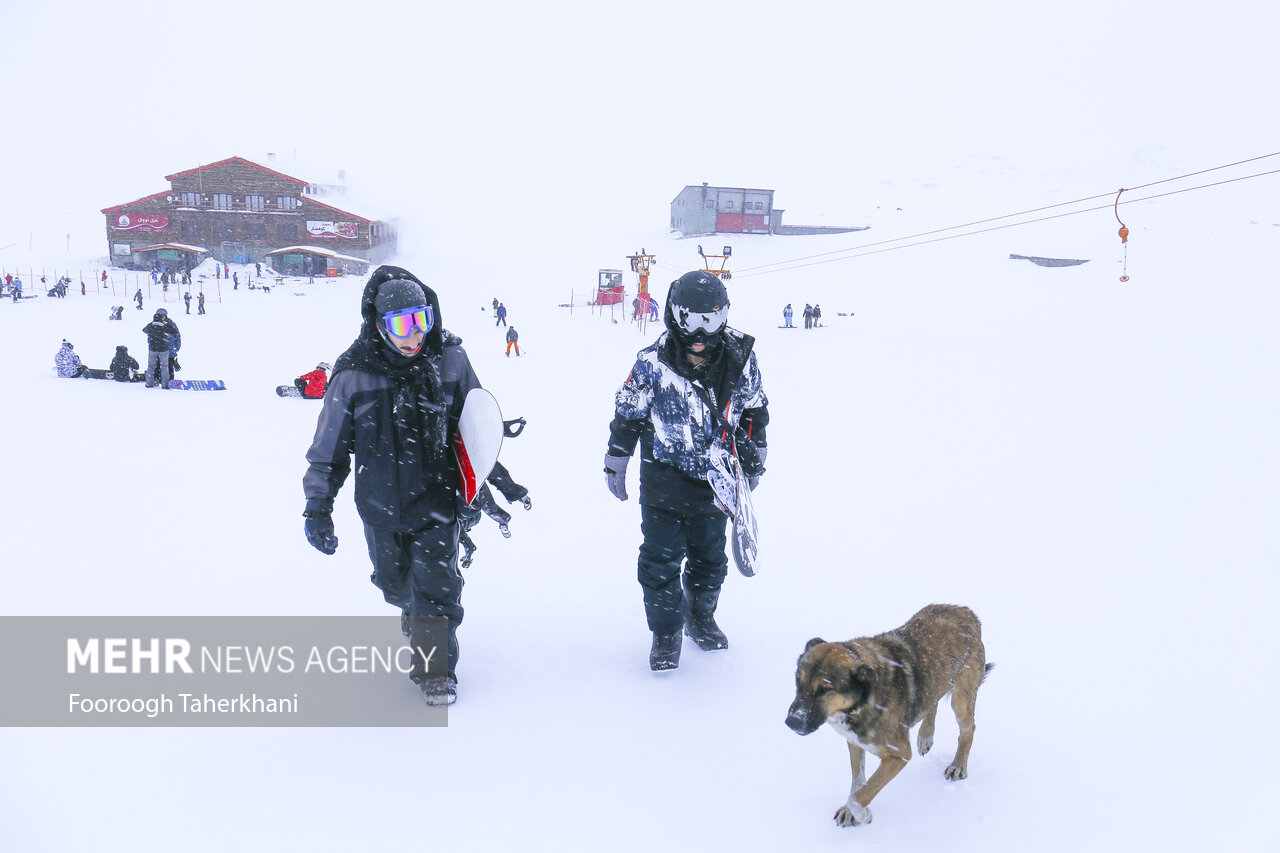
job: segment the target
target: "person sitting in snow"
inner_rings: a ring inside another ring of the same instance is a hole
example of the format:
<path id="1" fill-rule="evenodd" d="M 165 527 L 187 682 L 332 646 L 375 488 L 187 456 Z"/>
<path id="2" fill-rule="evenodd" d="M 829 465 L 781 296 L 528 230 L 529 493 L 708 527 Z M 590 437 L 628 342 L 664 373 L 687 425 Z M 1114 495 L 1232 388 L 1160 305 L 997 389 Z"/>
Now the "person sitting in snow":
<path id="1" fill-rule="evenodd" d="M 116 354 L 110 364 L 109 369 L 114 379 L 119 382 L 132 382 L 139 368 L 139 363 L 129 354 L 126 346 L 121 345 L 116 347 Z"/>
<path id="2" fill-rule="evenodd" d="M 55 356 L 55 367 L 60 378 L 76 378 L 82 376 L 86 370 L 79 356 L 75 354 L 71 343 L 64 339 L 58 352 Z"/>
<path id="3" fill-rule="evenodd" d="M 319 399 L 324 397 L 325 390 L 331 365 L 327 362 L 318 362 L 315 369 L 295 379 L 294 384 L 303 397 L 314 399 Z"/>

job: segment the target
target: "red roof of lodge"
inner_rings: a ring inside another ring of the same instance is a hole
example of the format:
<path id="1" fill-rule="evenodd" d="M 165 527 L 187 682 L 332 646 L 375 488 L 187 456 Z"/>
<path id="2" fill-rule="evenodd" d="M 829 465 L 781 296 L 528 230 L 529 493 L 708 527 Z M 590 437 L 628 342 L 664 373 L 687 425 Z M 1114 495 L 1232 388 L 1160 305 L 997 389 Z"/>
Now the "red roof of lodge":
<path id="1" fill-rule="evenodd" d="M 242 163 L 260 170 L 296 183 L 303 186 L 308 186 L 308 182 L 263 166 L 238 156 L 233 156 L 219 161 L 165 176 L 166 180 L 172 181 L 176 178 L 183 177 L 211 168 L 234 162 Z"/>
<path id="2" fill-rule="evenodd" d="M 313 204 L 359 220 L 368 223 L 372 221 L 366 218 L 342 209 L 318 201 L 313 198 L 308 197 L 304 197 L 303 202 Z"/>
<path id="3" fill-rule="evenodd" d="M 149 201 L 167 195 L 172 191 L 168 190 L 164 190 L 148 196 L 129 202 L 117 205 L 101 210 L 101 213 L 108 213 L 122 209 L 138 203 Z"/>

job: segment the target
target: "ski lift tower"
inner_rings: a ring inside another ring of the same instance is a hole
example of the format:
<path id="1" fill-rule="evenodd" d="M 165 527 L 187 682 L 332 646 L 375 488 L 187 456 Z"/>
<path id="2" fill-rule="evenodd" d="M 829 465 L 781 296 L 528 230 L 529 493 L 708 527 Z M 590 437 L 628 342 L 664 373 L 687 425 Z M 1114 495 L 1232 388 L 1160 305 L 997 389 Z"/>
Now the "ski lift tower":
<path id="1" fill-rule="evenodd" d="M 721 281 L 729 281 L 732 277 L 731 273 L 726 267 L 727 260 L 732 254 L 732 247 L 727 245 L 723 247 L 723 254 L 717 255 L 709 255 L 704 252 L 703 248 L 700 244 L 697 251 L 703 260 L 703 271 L 716 275 Z M 719 268 L 713 268 L 713 261 L 719 261 Z"/>
<path id="2" fill-rule="evenodd" d="M 639 294 L 648 295 L 648 279 L 652 265 L 656 256 L 648 253 L 642 248 L 639 253 L 628 256 L 632 271 L 637 273 L 639 278 Z"/>
<path id="3" fill-rule="evenodd" d="M 638 253 L 628 256 L 631 270 L 637 274 L 639 279 L 638 296 L 642 304 L 642 314 L 646 319 L 649 315 L 652 298 L 649 292 L 648 281 L 651 269 L 656 256 L 647 253 L 643 247 Z M 642 331 L 645 325 L 642 320 L 640 324 Z"/>

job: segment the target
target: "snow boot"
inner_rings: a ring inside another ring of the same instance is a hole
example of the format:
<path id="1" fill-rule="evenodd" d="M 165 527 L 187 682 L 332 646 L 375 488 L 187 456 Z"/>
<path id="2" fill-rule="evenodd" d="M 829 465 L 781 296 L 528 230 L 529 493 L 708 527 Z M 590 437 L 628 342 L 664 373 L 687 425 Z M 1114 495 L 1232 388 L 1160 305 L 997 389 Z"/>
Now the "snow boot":
<path id="1" fill-rule="evenodd" d="M 683 604 L 685 622 L 684 631 L 703 651 L 725 650 L 728 646 L 727 636 L 720 630 L 713 617 L 717 607 L 720 589 L 691 590 L 686 588 Z"/>
<path id="2" fill-rule="evenodd" d="M 453 675 L 429 677 L 419 684 L 426 704 L 430 706 L 442 706 L 454 704 L 457 697 L 457 680 Z"/>
<path id="3" fill-rule="evenodd" d="M 678 667 L 682 643 L 682 633 L 678 630 L 673 633 L 667 634 L 654 632 L 649 659 L 651 670 L 656 671 L 672 670 Z"/>

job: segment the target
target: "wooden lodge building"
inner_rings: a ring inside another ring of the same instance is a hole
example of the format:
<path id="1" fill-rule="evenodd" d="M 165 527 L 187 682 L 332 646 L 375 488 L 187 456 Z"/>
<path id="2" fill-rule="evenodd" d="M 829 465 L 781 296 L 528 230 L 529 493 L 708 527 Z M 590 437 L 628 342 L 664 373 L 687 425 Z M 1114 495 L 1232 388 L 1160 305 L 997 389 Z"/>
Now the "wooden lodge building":
<path id="1" fill-rule="evenodd" d="M 264 263 L 283 273 L 297 275 L 335 275 L 341 272 L 364 273 L 368 265 L 381 262 L 396 252 L 396 232 L 391 224 L 355 214 L 318 200 L 319 186 L 236 156 L 166 176 L 170 188 L 129 202 L 102 209 L 112 265 L 148 269 L 161 263 L 173 268 L 195 268 L 207 255 L 225 263 Z"/>

